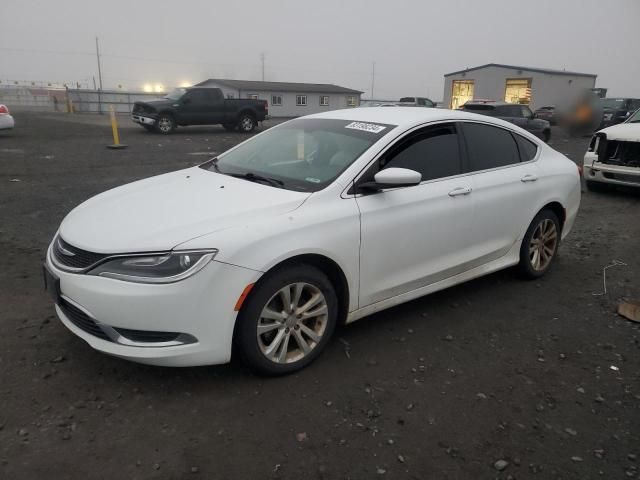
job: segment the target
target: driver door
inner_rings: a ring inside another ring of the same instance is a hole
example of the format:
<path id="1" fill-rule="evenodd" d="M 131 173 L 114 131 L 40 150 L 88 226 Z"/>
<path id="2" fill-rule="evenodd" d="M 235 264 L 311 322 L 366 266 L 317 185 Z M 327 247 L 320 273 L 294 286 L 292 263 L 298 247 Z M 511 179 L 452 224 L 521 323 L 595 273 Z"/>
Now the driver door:
<path id="1" fill-rule="evenodd" d="M 416 186 L 386 189 L 371 193 L 359 193 L 355 198 L 360 211 L 361 233 L 360 266 L 360 308 L 445 279 L 463 271 L 468 260 L 470 229 L 473 213 L 470 176 L 463 174 L 460 141 L 455 123 L 444 123 L 420 129 L 405 137 L 387 151 L 364 175 L 357 183 L 370 181 L 379 170 L 392 167 L 408 168 L 422 173 L 422 182 Z"/>

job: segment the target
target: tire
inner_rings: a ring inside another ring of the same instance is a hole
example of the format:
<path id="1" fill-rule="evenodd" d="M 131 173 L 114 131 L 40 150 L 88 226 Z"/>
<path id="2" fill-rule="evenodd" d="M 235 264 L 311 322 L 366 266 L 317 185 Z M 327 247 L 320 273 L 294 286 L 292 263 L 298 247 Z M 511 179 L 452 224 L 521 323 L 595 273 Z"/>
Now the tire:
<path id="1" fill-rule="evenodd" d="M 255 118 L 251 115 L 245 113 L 240 116 L 238 123 L 238 127 L 241 132 L 246 133 L 252 133 L 256 126 Z"/>
<path id="2" fill-rule="evenodd" d="M 545 209 L 538 213 L 531 223 L 523 239 L 520 250 L 520 261 L 518 265 L 518 269 L 522 276 L 529 279 L 535 279 L 540 277 L 548 271 L 556 256 L 560 241 L 561 233 L 561 229 L 559 220 L 556 214 L 550 209 Z"/>
<path id="3" fill-rule="evenodd" d="M 232 131 L 236 130 L 237 126 L 238 125 L 232 124 L 223 124 L 223 128 L 227 131 Z"/>
<path id="4" fill-rule="evenodd" d="M 176 123 L 174 119 L 171 115 L 167 114 L 161 114 L 158 118 L 156 124 L 156 130 L 160 133 L 165 134 L 169 134 L 173 132 L 176 127 Z"/>
<path id="5" fill-rule="evenodd" d="M 338 314 L 338 303 L 334 288 L 329 279 L 324 273 L 313 266 L 302 264 L 281 269 L 269 273 L 258 282 L 246 300 L 238 316 L 234 337 L 235 346 L 244 361 L 254 372 L 265 375 L 285 375 L 299 370 L 307 366 L 319 356 L 334 332 Z M 298 295 L 298 309 L 288 309 L 292 312 L 285 319 L 285 306 L 286 290 L 293 303 Z M 316 314 L 305 319 L 295 315 L 296 311 L 308 304 L 307 312 Z M 260 326 L 263 333 L 257 333 Z M 303 350 L 303 343 L 308 349 Z"/>
<path id="6" fill-rule="evenodd" d="M 542 138 L 543 136 L 543 141 L 546 143 L 548 143 L 551 137 L 551 133 L 550 130 L 544 130 L 543 133 Z"/>

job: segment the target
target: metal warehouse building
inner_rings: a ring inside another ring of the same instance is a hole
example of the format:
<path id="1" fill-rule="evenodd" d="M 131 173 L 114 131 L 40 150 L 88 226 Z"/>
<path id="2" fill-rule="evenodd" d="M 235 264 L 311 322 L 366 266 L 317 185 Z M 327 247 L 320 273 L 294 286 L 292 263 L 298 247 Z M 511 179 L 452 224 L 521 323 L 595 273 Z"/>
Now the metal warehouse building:
<path id="1" fill-rule="evenodd" d="M 319 84 L 278 82 L 220 79 L 209 79 L 194 86 L 219 87 L 227 98 L 250 98 L 268 100 L 269 114 L 273 117 L 296 117 L 325 111 L 355 107 L 359 106 L 361 96 L 363 92 L 330 84 Z"/>
<path id="2" fill-rule="evenodd" d="M 513 103 L 527 104 L 533 109 L 551 105 L 561 105 L 569 99 L 576 97 L 585 90 L 594 88 L 597 75 L 592 74 L 491 63 L 446 74 L 443 99 L 444 107 L 457 109 L 470 99 L 488 99 Z"/>

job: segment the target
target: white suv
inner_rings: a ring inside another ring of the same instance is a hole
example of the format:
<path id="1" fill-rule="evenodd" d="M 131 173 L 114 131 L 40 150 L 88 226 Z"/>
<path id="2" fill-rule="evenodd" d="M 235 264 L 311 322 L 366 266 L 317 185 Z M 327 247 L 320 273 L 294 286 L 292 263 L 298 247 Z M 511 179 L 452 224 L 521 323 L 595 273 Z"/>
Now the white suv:
<path id="1" fill-rule="evenodd" d="M 593 190 L 600 186 L 607 184 L 640 187 L 640 110 L 638 110 L 623 123 L 597 131 L 592 139 L 584 158 L 583 169 L 583 176 L 589 189 Z"/>

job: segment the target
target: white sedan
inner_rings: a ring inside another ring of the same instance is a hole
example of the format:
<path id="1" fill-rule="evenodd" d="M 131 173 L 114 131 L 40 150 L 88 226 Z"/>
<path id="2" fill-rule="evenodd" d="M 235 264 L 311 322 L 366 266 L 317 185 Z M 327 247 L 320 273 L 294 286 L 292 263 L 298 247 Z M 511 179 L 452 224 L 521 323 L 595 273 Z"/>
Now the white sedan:
<path id="1" fill-rule="evenodd" d="M 62 324 L 97 350 L 133 361 L 164 366 L 189 366 L 229 362 L 233 347 L 255 371 L 270 374 L 285 374 L 306 366 L 323 351 L 337 324 L 352 322 L 389 307 L 513 265 L 529 278 L 541 277 L 551 266 L 560 242 L 570 232 L 580 204 L 580 180 L 577 165 L 523 129 L 494 118 L 450 110 L 379 107 L 333 111 L 292 120 L 261 133 L 202 165 L 138 181 L 97 195 L 74 209 L 63 221 L 48 250 L 44 276 Z"/>
<path id="2" fill-rule="evenodd" d="M 13 129 L 15 125 L 14 119 L 11 115 L 7 106 L 3 104 L 0 104 L 0 130 Z"/>

